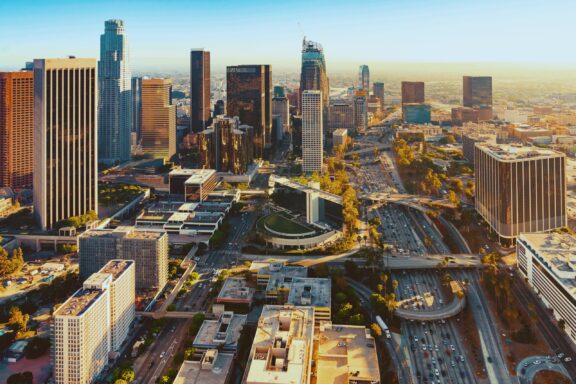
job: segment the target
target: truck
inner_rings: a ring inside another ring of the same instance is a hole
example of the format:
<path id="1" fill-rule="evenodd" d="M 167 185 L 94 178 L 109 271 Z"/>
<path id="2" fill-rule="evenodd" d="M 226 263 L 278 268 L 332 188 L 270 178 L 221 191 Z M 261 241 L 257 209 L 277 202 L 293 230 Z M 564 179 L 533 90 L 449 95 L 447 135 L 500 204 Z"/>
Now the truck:
<path id="1" fill-rule="evenodd" d="M 378 325 L 381 328 L 383 335 L 384 333 L 387 339 L 391 339 L 391 335 L 389 329 L 381 317 L 382 316 L 376 316 L 376 321 Z"/>

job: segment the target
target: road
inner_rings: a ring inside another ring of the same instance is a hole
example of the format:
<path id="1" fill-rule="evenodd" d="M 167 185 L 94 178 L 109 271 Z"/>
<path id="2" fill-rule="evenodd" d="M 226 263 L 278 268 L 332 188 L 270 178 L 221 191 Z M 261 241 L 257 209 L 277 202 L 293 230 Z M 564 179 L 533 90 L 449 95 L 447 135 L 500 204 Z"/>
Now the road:
<path id="1" fill-rule="evenodd" d="M 506 359 L 502 351 L 502 347 L 499 330 L 497 329 L 495 320 L 491 312 L 481 288 L 477 272 L 473 271 L 462 271 L 456 275 L 461 280 L 468 279 L 469 283 L 467 297 L 480 337 L 482 353 L 490 382 L 496 384 L 512 384 L 506 363 Z"/>
<path id="2" fill-rule="evenodd" d="M 556 357 L 551 358 L 547 356 L 531 356 L 520 361 L 517 367 L 517 374 L 520 384 L 531 384 L 536 374 L 542 371 L 554 371 L 563 375 L 567 378 L 569 378 L 569 373 Z"/>

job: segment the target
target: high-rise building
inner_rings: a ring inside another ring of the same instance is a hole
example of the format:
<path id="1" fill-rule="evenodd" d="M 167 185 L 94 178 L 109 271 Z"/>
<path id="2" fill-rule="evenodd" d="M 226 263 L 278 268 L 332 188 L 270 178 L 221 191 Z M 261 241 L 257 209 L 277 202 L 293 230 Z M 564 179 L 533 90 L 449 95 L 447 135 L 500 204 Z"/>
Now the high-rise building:
<path id="1" fill-rule="evenodd" d="M 503 243 L 513 242 L 520 233 L 529 233 L 553 230 L 567 225 L 566 204 L 566 191 L 565 154 L 551 150 L 511 145 L 500 145 L 476 143 L 474 162 L 476 189 L 475 205 L 478 212 L 498 235 Z"/>
<path id="2" fill-rule="evenodd" d="M 335 129 L 342 128 L 347 129 L 349 133 L 355 131 L 354 109 L 354 103 L 350 101 L 346 100 L 334 100 L 330 101 L 329 112 L 328 133 L 332 133 Z"/>
<path id="3" fill-rule="evenodd" d="M 23 188 L 31 188 L 33 180 L 33 109 L 34 105 L 33 80 L 33 73 L 29 70 L 19 72 L 0 72 L 0 187 Z"/>
<path id="4" fill-rule="evenodd" d="M 142 116 L 141 118 L 142 110 L 142 77 L 133 77 L 132 80 L 132 127 L 131 131 L 136 134 L 136 140 L 139 144 L 141 137 L 141 124 Z"/>
<path id="5" fill-rule="evenodd" d="M 415 103 L 425 103 L 425 89 L 424 82 L 414 82 L 402 81 L 401 86 L 402 100 L 402 104 Z"/>
<path id="6" fill-rule="evenodd" d="M 303 161 L 302 170 L 307 173 L 318 172 L 322 172 L 323 156 L 323 114 L 322 95 L 321 91 L 307 90 L 302 93 L 302 157 Z"/>
<path id="7" fill-rule="evenodd" d="M 369 67 L 366 65 L 360 65 L 359 69 L 358 88 L 360 90 L 366 91 L 368 95 L 369 92 L 370 86 L 369 76 L 370 78 L 369 71 Z"/>
<path id="8" fill-rule="evenodd" d="M 412 103 L 408 104 L 402 104 L 402 111 L 403 121 L 408 124 L 427 124 L 431 122 L 431 108 L 429 104 L 419 103 Z"/>
<path id="9" fill-rule="evenodd" d="M 285 88 L 283 86 L 277 85 L 273 87 L 273 97 L 276 98 L 283 98 L 287 97 L 285 92 Z"/>
<path id="10" fill-rule="evenodd" d="M 492 106 L 492 77 L 488 76 L 463 76 L 463 103 L 464 107 L 481 107 Z"/>
<path id="11" fill-rule="evenodd" d="M 286 97 L 279 96 L 275 96 L 272 100 L 272 115 L 279 115 L 281 121 L 282 129 L 284 133 L 290 133 L 290 122 L 289 103 Z"/>
<path id="12" fill-rule="evenodd" d="M 135 316 L 135 296 L 134 277 L 135 263 L 131 260 L 111 260 L 100 270 L 92 275 L 83 283 L 83 287 L 78 290 L 61 306 L 55 311 L 52 332 L 52 362 L 54 369 L 54 379 L 56 384 L 82 384 L 95 382 L 108 363 L 108 354 L 113 351 L 118 351 L 128 335 Z"/>
<path id="13" fill-rule="evenodd" d="M 246 124 L 254 128 L 254 158 L 264 158 L 264 149 L 270 147 L 272 143 L 272 105 L 271 100 L 272 90 L 271 86 L 272 76 L 271 65 L 241 65 L 227 67 L 227 103 L 226 108 L 228 116 L 233 117 L 238 116 L 242 124 Z"/>
<path id="14" fill-rule="evenodd" d="M 98 161 L 110 164 L 128 161 L 131 155 L 130 144 L 131 146 L 132 111 L 131 73 L 128 56 L 128 46 L 123 20 L 106 20 L 105 25 L 105 31 L 100 40 L 100 60 L 98 64 L 99 103 L 98 108 Z"/>
<path id="15" fill-rule="evenodd" d="M 34 213 L 38 222 L 42 229 L 49 229 L 61 220 L 98 210 L 97 149 L 97 72 L 95 59 L 85 59 L 69 58 L 67 59 L 38 59 L 34 61 L 34 172 L 33 181 Z"/>
<path id="16" fill-rule="evenodd" d="M 357 91 L 354 97 L 354 127 L 353 132 L 363 132 L 367 130 L 368 126 L 368 114 L 367 95 L 367 91 Z"/>
<path id="17" fill-rule="evenodd" d="M 563 330 L 573 342 L 576 342 L 576 252 L 576 238 L 568 233 L 539 233 L 535 234 L 520 234 L 516 247 L 518 269 L 531 287 L 557 321 L 563 320 L 565 324 Z"/>
<path id="18" fill-rule="evenodd" d="M 384 96 L 384 83 L 382 82 L 374 82 L 373 85 L 373 92 L 374 96 L 378 97 L 380 101 L 381 111 L 384 111 L 384 105 L 385 101 Z"/>
<path id="19" fill-rule="evenodd" d="M 241 125 L 237 117 L 233 118 L 222 116 L 215 118 L 211 127 L 199 133 L 200 165 L 206 169 L 214 169 L 220 172 L 228 172 L 236 174 L 241 174 L 246 173 L 249 165 L 253 163 L 253 127 L 246 125 Z"/>
<path id="20" fill-rule="evenodd" d="M 327 76 L 325 59 L 322 46 L 318 43 L 304 39 L 303 41 L 302 54 L 301 75 L 299 92 L 300 94 L 300 99 L 299 103 L 301 112 L 302 110 L 302 95 L 305 90 L 316 90 L 321 91 L 324 119 L 327 119 L 328 115 L 329 95 L 329 81 Z"/>
<path id="21" fill-rule="evenodd" d="M 168 276 L 168 235 L 163 232 L 155 232 L 135 229 L 131 227 L 119 227 L 114 229 L 91 230 L 84 233 L 79 237 L 79 260 L 81 277 L 85 278 L 96 272 L 112 259 L 134 260 L 136 264 L 136 288 L 143 290 L 160 290 L 165 286 Z"/>
<path id="22" fill-rule="evenodd" d="M 167 79 L 152 79 L 144 78 L 142 81 L 142 103 L 141 126 L 141 145 L 143 153 L 158 157 L 171 158 L 176 152 L 176 106 L 172 104 L 171 96 L 172 84 L 171 80 Z"/>
<path id="23" fill-rule="evenodd" d="M 210 66 L 210 52 L 204 49 L 191 49 L 190 70 L 190 92 L 191 114 L 191 132 L 199 132 L 207 128 L 210 123 L 210 101 L 211 97 Z"/>

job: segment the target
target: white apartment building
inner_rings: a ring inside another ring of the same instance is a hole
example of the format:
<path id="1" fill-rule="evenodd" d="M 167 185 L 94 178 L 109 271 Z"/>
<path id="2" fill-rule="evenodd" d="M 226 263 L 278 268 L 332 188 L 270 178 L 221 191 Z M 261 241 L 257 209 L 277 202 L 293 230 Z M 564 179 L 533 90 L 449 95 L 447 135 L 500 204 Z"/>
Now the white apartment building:
<path id="1" fill-rule="evenodd" d="M 307 173 L 318 172 L 322 172 L 323 156 L 323 113 L 322 96 L 320 91 L 312 90 L 307 90 L 302 93 L 302 157 L 303 161 L 302 170 Z"/>
<path id="2" fill-rule="evenodd" d="M 134 318 L 135 273 L 134 260 L 112 260 L 99 271 L 90 276 L 84 283 L 82 288 L 77 291 L 55 312 L 52 333 L 52 362 L 54 369 L 54 379 L 56 384 L 90 384 L 100 375 L 107 364 L 109 353 L 119 347 L 128 335 L 130 325 Z"/>
<path id="3" fill-rule="evenodd" d="M 568 234 L 550 233 L 536 233 L 534 234 L 521 234 L 517 241 L 517 264 L 520 271 L 545 305 L 553 311 L 554 318 L 565 321 L 565 331 L 572 341 L 576 343 L 576 238 Z"/>

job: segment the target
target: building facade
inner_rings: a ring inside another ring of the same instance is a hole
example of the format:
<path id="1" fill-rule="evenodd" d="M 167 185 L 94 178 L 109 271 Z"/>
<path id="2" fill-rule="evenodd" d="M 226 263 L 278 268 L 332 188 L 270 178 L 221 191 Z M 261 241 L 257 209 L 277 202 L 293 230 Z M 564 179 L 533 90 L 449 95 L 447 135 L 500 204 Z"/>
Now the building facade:
<path id="1" fill-rule="evenodd" d="M 354 128 L 352 132 L 363 132 L 367 130 L 368 126 L 368 112 L 367 91 L 356 91 L 354 98 Z"/>
<path id="2" fill-rule="evenodd" d="M 131 128 L 132 133 L 136 135 L 136 143 L 139 144 L 141 138 L 142 102 L 142 77 L 133 77 L 132 80 L 132 130 Z"/>
<path id="3" fill-rule="evenodd" d="M 168 235 L 162 232 L 139 230 L 129 227 L 119 227 L 115 229 L 91 230 L 84 233 L 78 238 L 80 272 L 81 278 L 85 278 L 96 272 L 112 259 L 134 260 L 136 264 L 135 272 L 136 276 L 136 288 L 140 290 L 161 290 L 165 285 L 168 278 Z"/>
<path id="4" fill-rule="evenodd" d="M 326 120 L 328 119 L 329 93 L 329 81 L 326 70 L 326 63 L 322 46 L 318 43 L 304 39 L 302 49 L 302 54 L 301 73 L 299 93 L 299 103 L 301 113 L 302 111 L 302 96 L 304 91 L 309 90 L 316 90 L 321 92 L 324 118 Z"/>
<path id="5" fill-rule="evenodd" d="M 52 364 L 54 368 L 54 381 L 58 384 L 85 384 L 95 382 L 107 365 L 109 352 L 118 351 L 129 334 L 135 314 L 134 260 L 111 260 L 100 270 L 84 281 L 83 286 L 55 311 L 52 329 Z"/>
<path id="6" fill-rule="evenodd" d="M 253 147 L 254 141 L 254 131 L 252 127 L 247 125 L 241 125 L 237 117 L 233 118 L 222 116 L 215 118 L 211 127 L 201 132 L 198 137 L 199 145 L 201 167 L 205 169 L 214 169 L 219 172 L 229 172 L 235 174 L 243 174 L 247 172 L 249 166 L 254 160 L 253 155 L 255 151 Z"/>
<path id="7" fill-rule="evenodd" d="M 191 119 L 191 132 L 199 132 L 207 128 L 210 124 L 211 87 L 210 76 L 211 76 L 210 67 L 210 52 L 204 49 L 191 49 L 190 68 L 190 89 Z"/>
<path id="8" fill-rule="evenodd" d="M 330 102 L 329 110 L 328 133 L 330 133 L 337 129 L 342 128 L 346 129 L 350 132 L 355 131 L 354 107 L 354 103 L 350 101 L 346 100 L 335 100 Z"/>
<path id="9" fill-rule="evenodd" d="M 463 76 L 463 103 L 464 107 L 481 107 L 492 106 L 492 77 L 486 76 Z"/>
<path id="10" fill-rule="evenodd" d="M 425 103 L 425 89 L 424 82 L 414 82 L 402 81 L 401 86 L 401 94 L 402 104 L 415 103 Z"/>
<path id="11" fill-rule="evenodd" d="M 384 91 L 385 91 L 383 82 L 374 82 L 373 85 L 373 92 L 374 96 L 378 97 L 380 101 L 381 109 L 382 113 L 384 110 L 384 105 L 385 101 L 384 96 Z"/>
<path id="12" fill-rule="evenodd" d="M 142 81 L 142 103 L 141 126 L 141 147 L 143 153 L 158 157 L 171 158 L 176 152 L 176 106 L 172 104 L 171 96 L 172 86 L 171 80 L 167 79 L 152 79 L 144 78 Z"/>
<path id="13" fill-rule="evenodd" d="M 564 331 L 575 344 L 576 342 L 576 253 L 576 238 L 570 234 L 546 233 L 521 234 L 517 242 L 517 262 L 518 268 L 529 284 L 534 290 L 548 309 L 552 310 L 553 317 L 558 321 L 565 321 Z"/>
<path id="14" fill-rule="evenodd" d="M 287 97 L 274 97 L 272 100 L 272 116 L 276 115 L 280 116 L 280 119 L 283 133 L 286 134 L 290 133 L 290 122 L 289 103 Z"/>
<path id="15" fill-rule="evenodd" d="M 34 213 L 37 220 L 42 229 L 50 229 L 59 221 L 93 211 L 97 213 L 98 207 L 97 107 L 98 103 L 96 60 L 92 59 L 38 59 L 34 61 L 34 174 L 33 181 Z"/>
<path id="16" fill-rule="evenodd" d="M 98 108 L 98 161 L 111 164 L 129 161 L 131 154 L 132 106 L 132 83 L 128 52 L 128 44 L 122 20 L 106 20 L 105 25 L 105 30 L 100 39 L 100 60 L 98 64 L 99 103 Z"/>
<path id="17" fill-rule="evenodd" d="M 431 122 L 431 109 L 429 104 L 402 104 L 402 111 L 403 121 L 408 124 L 426 124 Z"/>
<path id="18" fill-rule="evenodd" d="M 272 92 L 271 84 L 272 80 L 272 71 L 270 65 L 241 65 L 227 67 L 227 103 L 226 107 L 227 115 L 231 117 L 239 117 L 241 123 L 252 126 L 254 130 L 253 144 L 254 154 L 254 158 L 263 158 L 265 148 L 271 147 L 272 139 L 272 104 L 271 100 Z"/>
<path id="19" fill-rule="evenodd" d="M 565 155 L 559 152 L 529 147 L 476 143 L 475 148 L 474 164 L 476 188 L 475 197 L 476 210 L 489 224 L 503 242 L 513 242 L 520 233 L 529 233 L 553 230 L 567 225 L 566 202 L 566 192 Z"/>
<path id="20" fill-rule="evenodd" d="M 359 69 L 358 88 L 360 90 L 367 91 L 367 95 L 369 93 L 370 85 L 370 81 L 369 69 L 368 65 L 360 65 Z"/>
<path id="21" fill-rule="evenodd" d="M 322 172 L 323 156 L 323 116 L 322 93 L 319 91 L 307 91 L 303 91 L 302 98 L 302 170 L 307 173 L 318 172 Z"/>
<path id="22" fill-rule="evenodd" d="M 34 130 L 33 115 L 34 102 L 33 81 L 33 71 L 22 71 L 20 72 L 0 72 L 0 187 L 7 187 L 18 189 L 31 187 L 33 180 L 33 134 Z"/>

